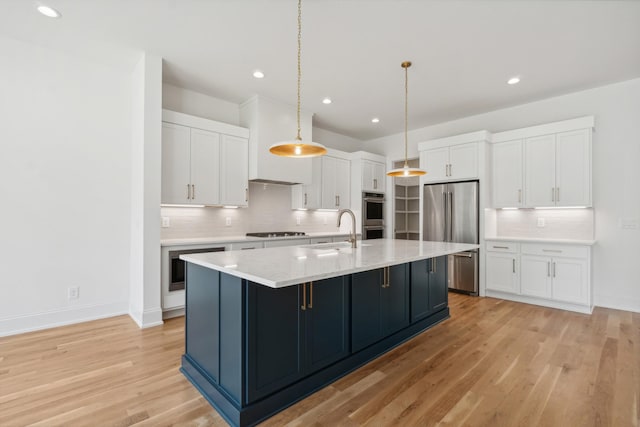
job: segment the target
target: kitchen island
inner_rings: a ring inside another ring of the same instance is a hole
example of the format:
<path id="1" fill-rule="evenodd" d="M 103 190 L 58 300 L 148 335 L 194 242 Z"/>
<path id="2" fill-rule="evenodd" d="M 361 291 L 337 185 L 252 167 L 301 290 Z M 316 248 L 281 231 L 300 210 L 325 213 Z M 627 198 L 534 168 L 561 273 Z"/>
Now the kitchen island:
<path id="1" fill-rule="evenodd" d="M 181 371 L 232 425 L 253 425 L 319 389 L 437 323 L 449 317 L 447 293 L 447 254 L 477 249 L 479 245 L 383 239 L 358 242 L 358 248 L 352 248 L 348 242 L 242 251 L 193 254 L 180 256 L 187 262 L 186 284 L 186 342 Z"/>

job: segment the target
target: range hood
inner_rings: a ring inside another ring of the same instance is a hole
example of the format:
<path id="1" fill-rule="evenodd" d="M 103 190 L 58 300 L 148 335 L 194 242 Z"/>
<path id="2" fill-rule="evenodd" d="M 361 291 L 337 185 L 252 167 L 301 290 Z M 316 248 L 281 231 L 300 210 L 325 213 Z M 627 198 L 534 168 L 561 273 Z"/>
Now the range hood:
<path id="1" fill-rule="evenodd" d="M 296 107 L 262 96 L 257 95 L 240 105 L 240 125 L 250 129 L 249 148 L 249 180 L 254 182 L 291 185 L 296 184 L 310 184 L 312 179 L 312 158 L 289 158 L 272 155 L 269 151 L 269 147 L 277 142 L 294 139 L 297 130 Z M 301 111 L 301 135 L 304 140 L 311 140 L 313 114 Z"/>

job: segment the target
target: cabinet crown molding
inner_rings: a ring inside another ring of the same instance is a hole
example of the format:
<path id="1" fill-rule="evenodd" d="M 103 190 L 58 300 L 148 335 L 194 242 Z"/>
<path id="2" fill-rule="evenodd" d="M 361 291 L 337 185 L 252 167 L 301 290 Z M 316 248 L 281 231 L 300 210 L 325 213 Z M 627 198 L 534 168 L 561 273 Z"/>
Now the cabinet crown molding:
<path id="1" fill-rule="evenodd" d="M 425 141 L 418 144 L 418 151 L 423 151 L 431 149 L 474 142 L 487 141 L 491 141 L 491 133 L 486 130 L 473 132 L 441 138 Z"/>
<path id="2" fill-rule="evenodd" d="M 523 128 L 494 133 L 491 136 L 490 142 L 494 143 L 503 142 L 539 136 L 582 129 L 595 128 L 595 120 L 594 116 L 586 116 L 577 118 Z"/>
<path id="3" fill-rule="evenodd" d="M 162 111 L 162 121 L 165 122 L 214 132 L 222 134 L 244 138 L 249 138 L 250 133 L 249 129 L 229 124 L 191 115 L 186 114 L 170 110 L 164 109 Z"/>

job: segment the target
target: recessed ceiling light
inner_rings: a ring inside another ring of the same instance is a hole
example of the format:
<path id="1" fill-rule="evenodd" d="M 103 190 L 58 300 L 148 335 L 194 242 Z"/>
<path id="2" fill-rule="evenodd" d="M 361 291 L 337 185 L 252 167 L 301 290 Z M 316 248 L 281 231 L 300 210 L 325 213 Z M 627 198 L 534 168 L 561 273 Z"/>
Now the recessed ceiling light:
<path id="1" fill-rule="evenodd" d="M 372 118 L 371 121 L 373 123 L 379 123 L 380 119 L 378 118 Z"/>
<path id="2" fill-rule="evenodd" d="M 332 102 L 332 100 L 330 98 L 326 97 L 322 100 L 323 105 L 324 104 L 331 104 Z"/>
<path id="3" fill-rule="evenodd" d="M 254 70 L 253 76 L 258 79 L 260 79 L 264 78 L 264 73 L 262 71 L 258 70 L 256 70 L 255 72 Z"/>
<path id="4" fill-rule="evenodd" d="M 510 85 L 514 85 L 520 82 L 520 78 L 518 77 L 512 77 L 506 82 Z"/>
<path id="5" fill-rule="evenodd" d="M 37 10 L 42 14 L 48 17 L 53 18 L 57 18 L 61 17 L 61 13 L 51 7 L 41 4 L 37 5 Z"/>

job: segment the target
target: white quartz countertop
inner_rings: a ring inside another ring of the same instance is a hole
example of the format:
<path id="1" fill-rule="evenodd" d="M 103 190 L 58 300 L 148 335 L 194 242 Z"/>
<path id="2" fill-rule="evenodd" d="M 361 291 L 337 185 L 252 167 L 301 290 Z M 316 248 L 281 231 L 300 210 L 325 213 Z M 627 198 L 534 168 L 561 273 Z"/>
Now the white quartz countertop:
<path id="1" fill-rule="evenodd" d="M 579 245 L 592 246 L 597 242 L 594 240 L 568 239 L 535 238 L 514 237 L 502 236 L 500 237 L 485 237 L 485 241 L 511 241 L 516 242 L 539 243 L 568 244 Z"/>
<path id="2" fill-rule="evenodd" d="M 328 237 L 348 236 L 348 233 L 334 232 L 313 232 L 300 236 L 284 236 L 267 238 L 263 237 L 257 237 L 240 235 L 236 236 L 204 237 L 194 238 L 165 239 L 161 240 L 161 246 L 176 246 L 195 245 L 208 244 L 229 243 L 246 242 L 261 241 L 284 240 L 306 239 Z"/>
<path id="3" fill-rule="evenodd" d="M 271 287 L 277 288 L 380 268 L 479 248 L 479 245 L 442 242 L 418 241 L 388 239 L 360 240 L 356 249 L 352 249 L 348 243 L 333 243 L 259 249 L 248 251 L 231 251 L 181 255 L 180 259 Z"/>

